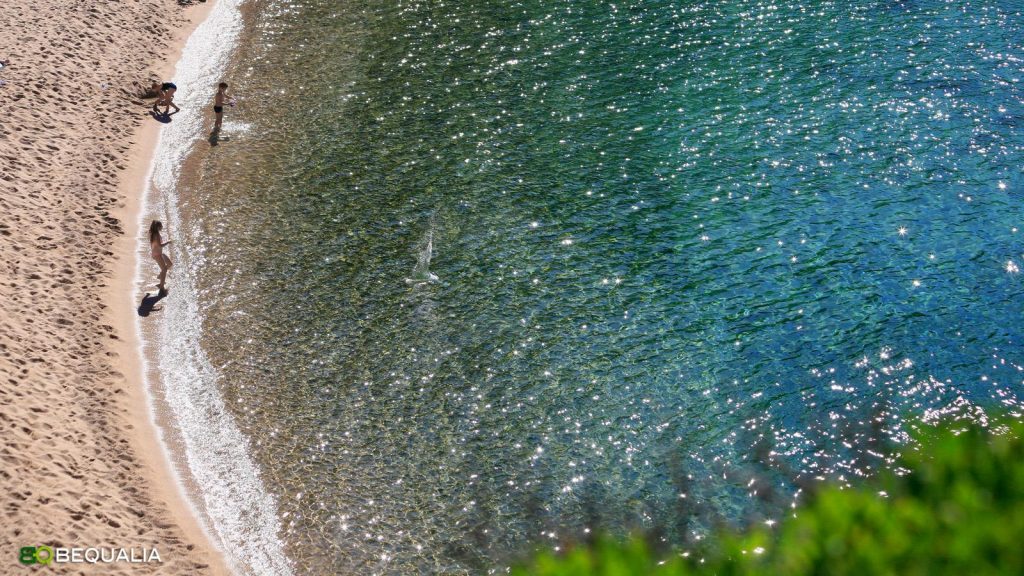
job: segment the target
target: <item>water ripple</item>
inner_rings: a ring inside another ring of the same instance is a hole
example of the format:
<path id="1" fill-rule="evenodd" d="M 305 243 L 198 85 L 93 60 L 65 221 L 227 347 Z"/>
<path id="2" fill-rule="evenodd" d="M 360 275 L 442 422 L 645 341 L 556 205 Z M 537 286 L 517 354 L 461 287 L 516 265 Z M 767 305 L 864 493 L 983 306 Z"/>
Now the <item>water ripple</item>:
<path id="1" fill-rule="evenodd" d="M 283 511 L 290 553 L 300 573 L 482 573 L 531 545 L 555 546 L 595 528 L 653 527 L 673 542 L 686 542 L 716 520 L 773 519 L 822 478 L 849 484 L 891 466 L 890 443 L 906 441 L 910 419 L 984 419 L 991 408 L 1021 412 L 1020 223 L 1024 57 L 1020 10 L 1013 2 L 813 2 L 750 0 L 723 2 L 368 2 L 345 5 L 315 0 L 255 0 L 235 70 L 245 145 L 224 144 L 206 159 L 194 193 L 204 204 L 206 347 Z"/>

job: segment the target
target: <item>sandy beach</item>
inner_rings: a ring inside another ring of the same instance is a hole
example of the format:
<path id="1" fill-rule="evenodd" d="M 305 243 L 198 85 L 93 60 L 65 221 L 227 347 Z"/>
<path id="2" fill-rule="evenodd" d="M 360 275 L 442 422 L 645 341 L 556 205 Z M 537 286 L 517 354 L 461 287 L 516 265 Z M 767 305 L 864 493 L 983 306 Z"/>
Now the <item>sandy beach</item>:
<path id="1" fill-rule="evenodd" d="M 65 564 L 63 572 L 115 574 L 225 574 L 229 571 L 191 512 L 170 472 L 150 418 L 134 330 L 135 295 L 130 294 L 138 235 L 137 208 L 160 124 L 147 115 L 151 101 L 138 98 L 145 81 L 169 74 L 190 32 L 203 20 L 212 2 L 183 7 L 173 0 L 144 0 L 128 3 L 83 3 L 63 0 L 6 5 L 0 36 L 0 60 L 10 59 L 0 71 L 0 379 L 0 427 L 3 431 L 0 470 L 0 501 L 5 516 L 0 533 L 1 566 L 15 567 L 22 547 L 158 549 L 161 563 Z"/>

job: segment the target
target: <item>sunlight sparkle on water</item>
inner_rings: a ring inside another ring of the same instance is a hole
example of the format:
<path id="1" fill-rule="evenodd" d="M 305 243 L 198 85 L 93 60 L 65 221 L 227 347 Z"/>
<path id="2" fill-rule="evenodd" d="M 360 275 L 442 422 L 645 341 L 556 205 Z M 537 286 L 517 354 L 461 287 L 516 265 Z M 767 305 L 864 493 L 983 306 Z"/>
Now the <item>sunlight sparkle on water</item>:
<path id="1" fill-rule="evenodd" d="M 260 146 L 221 146 L 203 162 L 190 212 L 206 219 L 180 225 L 204 238 L 175 240 L 205 261 L 198 278 L 210 358 L 260 461 L 275 465 L 266 480 L 275 493 L 309 495 L 280 500 L 298 573 L 482 573 L 543 530 L 568 540 L 622 526 L 580 512 L 589 506 L 663 528 L 673 545 L 700 540 L 696 522 L 679 522 L 677 502 L 737 518 L 782 518 L 801 490 L 789 477 L 751 485 L 745 469 L 767 439 L 767 457 L 798 476 L 850 483 L 896 466 L 886 442 L 909 442 L 907 419 L 948 415 L 978 420 L 992 402 L 1020 412 L 1022 324 L 1015 308 L 1021 260 L 1018 168 L 1024 161 L 1019 125 L 1024 86 L 989 56 L 1017 50 L 1024 22 L 1010 17 L 995 27 L 972 11 L 953 1 L 781 4 L 763 0 L 606 6 L 553 0 L 509 6 L 485 2 L 375 3 L 347 12 L 328 2 L 306 2 L 270 21 L 239 92 L 253 95 L 229 120 L 236 135 L 248 121 Z M 406 284 L 416 266 L 444 282 Z M 879 50 L 879 37 L 907 49 Z"/>

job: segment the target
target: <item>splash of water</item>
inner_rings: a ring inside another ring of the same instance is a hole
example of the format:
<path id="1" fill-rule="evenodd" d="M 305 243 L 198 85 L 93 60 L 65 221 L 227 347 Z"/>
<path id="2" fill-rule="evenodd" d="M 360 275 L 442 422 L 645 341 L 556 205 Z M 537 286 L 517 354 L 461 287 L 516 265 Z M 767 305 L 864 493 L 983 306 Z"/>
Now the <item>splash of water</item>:
<path id="1" fill-rule="evenodd" d="M 411 277 L 406 279 L 407 284 L 421 284 L 439 282 L 440 280 L 438 276 L 430 271 L 430 265 L 433 253 L 433 236 L 435 225 L 435 220 L 432 214 L 428 228 L 424 236 L 420 241 L 417 252 L 417 262 L 412 271 Z"/>

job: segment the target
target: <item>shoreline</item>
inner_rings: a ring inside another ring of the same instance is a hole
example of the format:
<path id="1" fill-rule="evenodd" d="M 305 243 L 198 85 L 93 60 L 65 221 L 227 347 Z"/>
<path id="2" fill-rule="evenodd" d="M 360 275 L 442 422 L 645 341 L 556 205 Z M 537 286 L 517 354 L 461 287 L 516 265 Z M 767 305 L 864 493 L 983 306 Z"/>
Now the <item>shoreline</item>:
<path id="1" fill-rule="evenodd" d="M 161 563 L 76 565 L 103 573 L 232 574 L 221 550 L 205 529 L 174 474 L 151 412 L 135 318 L 137 301 L 134 283 L 141 206 L 161 126 L 147 114 L 151 99 L 139 107 L 131 85 L 154 73 L 168 79 L 193 31 L 208 17 L 216 1 L 182 7 L 169 0 L 148 0 L 132 5 L 86 7 L 50 0 L 31 7 L 12 7 L 12 24 L 0 33 L 0 57 L 12 59 L 1 71 L 0 111 L 9 121 L 0 130 L 0 210 L 0 228 L 6 244 L 0 251 L 0 299 L 14 305 L 0 324 L 0 423 L 20 431 L 3 439 L 0 487 L 7 518 L 0 548 L 12 563 L 22 546 L 157 548 Z M 68 110 L 67 101 L 87 108 Z"/>
<path id="2" fill-rule="evenodd" d="M 120 333 L 129 335 L 118 343 L 124 350 L 120 357 L 129 359 L 125 367 L 135 384 L 129 387 L 132 412 L 138 432 L 135 439 L 146 465 L 152 472 L 149 480 L 153 489 L 172 503 L 169 507 L 176 524 L 188 533 L 200 535 L 217 559 L 211 574 L 234 574 L 215 536 L 210 533 L 207 524 L 200 520 L 200 513 L 174 468 L 173 455 L 163 438 L 163 432 L 155 418 L 150 388 L 147 382 L 147 363 L 137 314 L 127 308 L 114 306 L 126 292 L 130 302 L 136 302 L 139 296 L 135 280 L 140 263 L 138 248 L 143 234 L 142 217 L 151 185 L 152 172 L 163 124 L 154 121 L 144 112 L 144 122 L 135 134 L 139 139 L 119 188 L 125 202 L 116 215 L 124 224 L 126 233 L 117 242 L 113 289 L 108 297 L 112 310 L 121 310 L 113 316 L 114 326 Z M 157 74 L 162 79 L 173 80 L 173 73 L 192 34 L 209 16 L 218 0 L 187 7 L 188 22 L 178 29 L 172 44 L 171 56 L 161 61 Z M 151 100 L 146 100 L 147 111 Z"/>
<path id="3" fill-rule="evenodd" d="M 275 498 L 261 485 L 262 472 L 247 450 L 249 440 L 237 425 L 220 392 L 218 369 L 209 363 L 203 344 L 202 294 L 196 288 L 204 267 L 204 239 L 199 222 L 209 217 L 194 194 L 194 178 L 201 177 L 200 164 L 216 148 L 208 147 L 212 119 L 210 106 L 217 83 L 232 74 L 232 58 L 243 31 L 242 0 L 219 0 L 186 40 L 171 75 L 165 77 L 180 86 L 175 97 L 182 110 L 159 129 L 136 214 L 134 297 L 155 295 L 155 267 L 143 234 L 151 218 L 164 221 L 165 238 L 174 242 L 165 249 L 175 263 L 168 277 L 169 296 L 159 300 L 149 316 L 133 315 L 141 354 L 143 387 L 149 403 L 147 407 L 173 480 L 210 539 L 224 551 L 224 558 L 238 573 L 281 576 L 293 573 L 278 532 L 281 528 Z"/>

